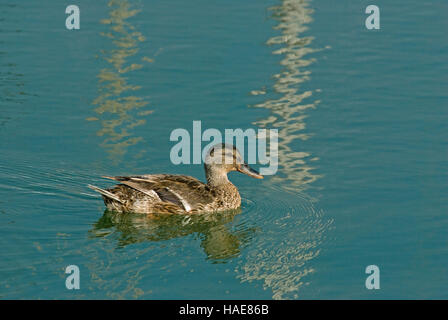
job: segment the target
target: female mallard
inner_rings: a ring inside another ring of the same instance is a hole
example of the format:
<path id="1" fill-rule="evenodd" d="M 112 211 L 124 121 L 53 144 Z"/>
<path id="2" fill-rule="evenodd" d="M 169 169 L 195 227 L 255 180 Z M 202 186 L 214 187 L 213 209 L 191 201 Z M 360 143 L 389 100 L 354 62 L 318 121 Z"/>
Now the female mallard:
<path id="1" fill-rule="evenodd" d="M 106 206 L 110 210 L 120 212 L 131 212 L 151 214 L 158 213 L 192 214 L 205 212 L 226 210 L 239 208 L 241 204 L 241 198 L 237 189 L 228 179 L 227 174 L 231 171 L 238 171 L 260 180 L 264 177 L 245 163 L 236 147 L 225 144 L 218 144 L 209 149 L 205 161 L 205 171 L 207 184 L 189 176 L 165 174 L 154 174 L 134 176 L 103 177 L 121 182 L 113 188 L 105 190 L 92 185 L 88 186 L 102 195 Z"/>

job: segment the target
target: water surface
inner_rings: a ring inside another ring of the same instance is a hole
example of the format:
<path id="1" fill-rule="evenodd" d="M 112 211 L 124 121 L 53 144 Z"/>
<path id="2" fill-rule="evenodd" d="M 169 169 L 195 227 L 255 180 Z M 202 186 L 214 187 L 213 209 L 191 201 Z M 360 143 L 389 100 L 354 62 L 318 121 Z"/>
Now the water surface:
<path id="1" fill-rule="evenodd" d="M 199 1 L 192 5 L 182 1 L 81 0 L 76 3 L 81 8 L 81 30 L 65 30 L 65 3 L 3 0 L 0 9 L 0 298 L 45 299 L 237 299 L 446 298 L 448 251 L 447 226 L 447 114 L 448 88 L 446 3 L 441 0 L 426 4 L 416 1 L 376 2 L 381 10 L 381 30 L 369 31 L 364 26 L 366 2 L 285 0 L 251 1 Z M 173 165 L 170 161 L 170 132 L 178 127 L 192 131 L 193 120 L 201 120 L 203 128 L 275 128 L 279 130 L 279 173 L 260 182 L 233 172 L 229 177 L 239 187 L 243 200 L 241 210 L 197 217 L 163 217 L 156 219 L 105 212 L 103 203 L 86 185 L 110 186 L 101 176 L 148 173 L 181 173 L 204 179 L 202 165 Z M 81 271 L 81 290 L 70 291 L 65 288 L 65 266 L 77 264 Z M 365 266 L 377 264 L 381 271 L 381 290 L 365 289 Z"/>

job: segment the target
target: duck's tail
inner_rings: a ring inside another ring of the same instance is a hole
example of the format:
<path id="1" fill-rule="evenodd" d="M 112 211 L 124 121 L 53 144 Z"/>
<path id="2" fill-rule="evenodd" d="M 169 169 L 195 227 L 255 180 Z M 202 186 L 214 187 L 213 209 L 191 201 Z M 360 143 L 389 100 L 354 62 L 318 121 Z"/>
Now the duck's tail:
<path id="1" fill-rule="evenodd" d="M 93 190 L 98 192 L 104 196 L 108 198 L 112 199 L 119 202 L 119 203 L 123 204 L 123 201 L 116 195 L 108 191 L 95 186 L 89 184 L 88 187 Z"/>

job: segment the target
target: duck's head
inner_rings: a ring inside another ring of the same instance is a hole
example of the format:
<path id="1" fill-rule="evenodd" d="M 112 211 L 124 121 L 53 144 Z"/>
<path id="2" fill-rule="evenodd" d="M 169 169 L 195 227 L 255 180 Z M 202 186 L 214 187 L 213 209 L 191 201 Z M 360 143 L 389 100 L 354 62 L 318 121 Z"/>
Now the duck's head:
<path id="1" fill-rule="evenodd" d="M 235 146 L 223 143 L 214 145 L 210 148 L 205 159 L 205 168 L 208 184 L 219 184 L 224 182 L 228 182 L 227 173 L 233 171 L 237 171 L 245 174 L 251 177 L 259 179 L 263 179 L 263 176 L 249 166 L 244 160 Z"/>

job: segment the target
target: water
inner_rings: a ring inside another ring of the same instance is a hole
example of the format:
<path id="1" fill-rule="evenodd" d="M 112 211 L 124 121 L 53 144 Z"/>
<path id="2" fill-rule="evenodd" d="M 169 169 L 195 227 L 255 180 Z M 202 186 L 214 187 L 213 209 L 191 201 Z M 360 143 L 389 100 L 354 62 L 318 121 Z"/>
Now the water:
<path id="1" fill-rule="evenodd" d="M 183 1 L 76 1 L 81 10 L 81 30 L 65 30 L 65 5 L 47 1 L 1 1 L 0 15 L 0 298 L 52 299 L 117 298 L 165 299 L 228 298 L 236 299 L 447 298 L 448 275 L 447 156 L 447 26 L 447 4 L 441 0 L 426 4 L 419 1 L 376 1 L 381 10 L 381 30 L 369 31 L 364 27 L 365 9 L 371 2 L 283 0 L 253 1 L 201 1 L 192 6 Z M 244 199 L 240 211 L 197 217 L 167 217 L 153 220 L 137 215 L 120 216 L 104 212 L 104 204 L 86 185 L 110 185 L 99 176 L 147 173 L 182 173 L 204 179 L 202 165 L 174 166 L 169 159 L 171 130 L 179 127 L 192 131 L 192 121 L 200 119 L 204 128 L 279 128 L 279 173 L 260 182 L 235 173 L 230 175 Z M 81 290 L 70 291 L 65 288 L 65 267 L 72 264 L 80 266 Z M 374 264 L 381 269 L 381 290 L 365 289 L 365 267 Z"/>

